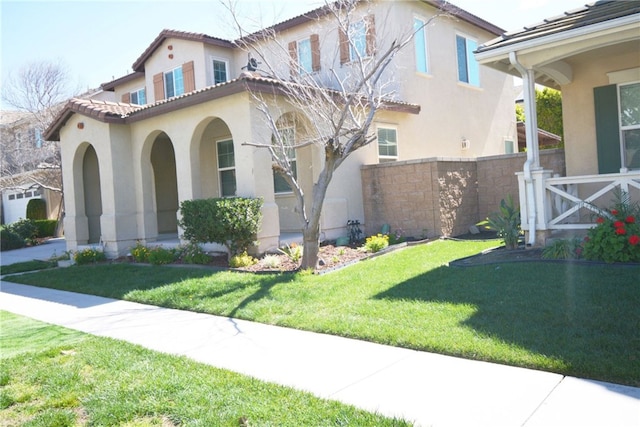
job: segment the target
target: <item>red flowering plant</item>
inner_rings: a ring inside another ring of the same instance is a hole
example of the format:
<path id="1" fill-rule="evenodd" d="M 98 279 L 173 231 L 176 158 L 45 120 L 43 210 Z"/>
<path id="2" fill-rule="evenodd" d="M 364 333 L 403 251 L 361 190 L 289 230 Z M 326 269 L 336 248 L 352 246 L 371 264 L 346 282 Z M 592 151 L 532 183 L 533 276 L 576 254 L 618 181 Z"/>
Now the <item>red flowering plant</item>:
<path id="1" fill-rule="evenodd" d="M 601 211 L 601 215 L 596 218 L 596 226 L 590 229 L 584 241 L 582 254 L 585 259 L 604 261 L 609 263 L 618 262 L 640 262 L 640 205 L 630 203 L 628 194 L 616 195 L 616 201 L 611 209 Z"/>

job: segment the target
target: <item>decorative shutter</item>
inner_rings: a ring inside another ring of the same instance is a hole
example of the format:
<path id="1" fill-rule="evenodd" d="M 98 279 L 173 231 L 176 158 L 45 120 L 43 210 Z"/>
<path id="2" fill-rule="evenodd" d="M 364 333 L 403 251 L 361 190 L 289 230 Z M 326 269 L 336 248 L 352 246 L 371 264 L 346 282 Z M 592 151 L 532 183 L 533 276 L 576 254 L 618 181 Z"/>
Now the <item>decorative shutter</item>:
<path id="1" fill-rule="evenodd" d="M 617 84 L 594 88 L 594 98 L 596 129 L 598 168 L 600 174 L 611 173 L 618 173 L 621 167 L 620 138 L 618 115 Z"/>
<path id="2" fill-rule="evenodd" d="M 298 63 L 297 42 L 293 41 L 288 44 L 288 48 L 290 57 L 290 73 L 291 77 L 294 77 L 298 75 L 298 67 L 299 67 Z"/>
<path id="3" fill-rule="evenodd" d="M 131 94 L 128 92 L 124 94 L 122 94 L 121 101 L 124 103 L 131 103 Z"/>
<path id="4" fill-rule="evenodd" d="M 350 61 L 350 53 L 348 36 L 341 28 L 339 31 L 339 37 L 340 59 L 340 64 L 344 64 Z"/>
<path id="5" fill-rule="evenodd" d="M 375 26 L 375 20 L 374 15 L 369 15 L 365 18 L 366 34 L 366 50 L 367 56 L 375 56 L 375 50 L 376 46 L 375 45 L 376 41 Z"/>
<path id="6" fill-rule="evenodd" d="M 154 94 L 154 101 L 156 102 L 165 99 L 164 86 L 164 80 L 163 73 L 159 73 L 153 76 Z"/>
<path id="7" fill-rule="evenodd" d="M 194 61 L 186 62 L 182 67 L 183 78 L 184 92 L 186 93 L 194 91 L 196 89 L 195 84 Z"/>
<path id="8" fill-rule="evenodd" d="M 318 71 L 321 69 L 320 56 L 320 49 L 319 38 L 318 34 L 311 34 L 310 37 L 310 43 L 312 58 L 312 71 Z"/>

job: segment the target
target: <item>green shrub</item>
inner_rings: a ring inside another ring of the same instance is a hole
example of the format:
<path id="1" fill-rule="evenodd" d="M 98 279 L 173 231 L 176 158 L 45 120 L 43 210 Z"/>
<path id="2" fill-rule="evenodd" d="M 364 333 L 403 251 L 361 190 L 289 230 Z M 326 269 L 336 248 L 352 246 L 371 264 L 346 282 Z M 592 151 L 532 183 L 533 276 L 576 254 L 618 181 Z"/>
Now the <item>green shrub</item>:
<path id="1" fill-rule="evenodd" d="M 507 249 L 517 249 L 519 239 L 522 232 L 520 226 L 520 212 L 518 208 L 515 208 L 511 194 L 505 199 L 501 199 L 500 207 L 498 212 L 491 213 L 487 219 L 489 226 L 489 228 L 496 232 L 498 237 L 502 238 Z"/>
<path id="2" fill-rule="evenodd" d="M 85 264 L 101 262 L 106 260 L 106 256 L 103 251 L 93 248 L 87 248 L 80 251 L 74 253 L 74 259 L 76 264 L 81 265 Z"/>
<path id="3" fill-rule="evenodd" d="M 188 200 L 181 203 L 181 216 L 180 225 L 184 230 L 184 237 L 193 243 L 205 243 L 214 242 L 224 245 L 228 249 L 230 256 L 246 251 L 256 242 L 261 216 L 262 199 L 244 198 L 236 197 L 234 198 L 225 198 Z"/>
<path id="4" fill-rule="evenodd" d="M 618 200 L 610 210 L 606 211 L 596 219 L 597 225 L 589 230 L 584 243 L 584 255 L 585 259 L 603 261 L 608 263 L 619 262 L 640 262 L 640 206 L 629 203 L 628 195 L 617 195 Z"/>
<path id="5" fill-rule="evenodd" d="M 11 229 L 7 227 L 3 227 L 0 231 L 0 250 L 3 251 L 7 250 L 18 249 L 26 246 L 25 238 L 23 238 Z"/>
<path id="6" fill-rule="evenodd" d="M 148 255 L 148 262 L 154 265 L 162 265 L 169 264 L 177 260 L 176 251 L 171 249 L 166 249 L 160 246 L 153 248 L 149 250 Z"/>
<path id="7" fill-rule="evenodd" d="M 578 238 L 573 238 L 571 239 L 563 239 L 554 241 L 552 244 L 544 248 L 542 255 L 542 259 L 580 259 L 583 251 L 583 241 Z"/>
<path id="8" fill-rule="evenodd" d="M 200 245 L 196 243 L 188 243 L 188 244 L 180 248 L 180 258 L 183 263 L 190 264 L 196 264 L 205 265 L 211 263 L 211 257 L 203 251 Z"/>
<path id="9" fill-rule="evenodd" d="M 364 246 L 367 252 L 375 253 L 389 246 L 389 236 L 382 234 L 376 234 L 378 235 L 368 237 L 366 238 Z"/>
<path id="10" fill-rule="evenodd" d="M 244 253 L 232 256 L 229 262 L 230 267 L 235 268 L 247 267 L 256 264 L 257 260 L 251 256 L 246 253 L 248 252 L 242 252 Z"/>
<path id="11" fill-rule="evenodd" d="M 27 219 L 21 219 L 8 225 L 7 228 L 17 234 L 29 243 L 34 243 L 35 239 L 37 236 L 38 229 L 33 220 Z"/>
<path id="12" fill-rule="evenodd" d="M 145 263 L 148 262 L 149 250 L 148 248 L 143 245 L 138 241 L 134 247 L 132 248 L 130 252 L 135 262 L 141 263 Z"/>
<path id="13" fill-rule="evenodd" d="M 55 235 L 56 228 L 59 221 L 55 220 L 42 219 L 40 220 L 33 220 L 37 228 L 37 237 L 51 237 Z"/>
<path id="14" fill-rule="evenodd" d="M 44 199 L 32 199 L 27 203 L 26 212 L 26 218 L 34 220 L 43 220 L 47 219 L 46 202 Z"/>

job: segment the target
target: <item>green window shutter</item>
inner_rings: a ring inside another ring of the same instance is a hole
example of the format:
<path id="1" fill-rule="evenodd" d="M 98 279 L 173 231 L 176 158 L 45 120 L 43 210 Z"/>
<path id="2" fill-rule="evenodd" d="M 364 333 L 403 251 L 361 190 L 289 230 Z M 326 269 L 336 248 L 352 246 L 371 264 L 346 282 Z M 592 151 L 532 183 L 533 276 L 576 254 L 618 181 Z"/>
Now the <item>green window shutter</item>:
<path id="1" fill-rule="evenodd" d="M 600 174 L 611 173 L 618 173 L 621 167 L 620 146 L 620 134 L 618 118 L 617 85 L 613 84 L 594 88 L 594 97 L 596 128 L 598 167 Z"/>

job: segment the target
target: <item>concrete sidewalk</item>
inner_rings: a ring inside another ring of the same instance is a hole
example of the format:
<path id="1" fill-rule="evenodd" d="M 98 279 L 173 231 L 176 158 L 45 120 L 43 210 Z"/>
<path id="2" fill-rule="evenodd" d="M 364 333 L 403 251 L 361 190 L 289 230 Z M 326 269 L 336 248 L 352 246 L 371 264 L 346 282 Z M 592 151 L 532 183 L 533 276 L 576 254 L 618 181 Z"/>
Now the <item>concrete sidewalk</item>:
<path id="1" fill-rule="evenodd" d="M 624 426 L 640 426 L 640 389 L 601 382 L 567 377 L 556 374 L 456 358 L 239 320 L 151 306 L 99 297 L 15 284 L 1 280 L 0 309 L 96 335 L 120 339 L 155 350 L 189 357 L 197 361 L 310 392 L 321 397 L 336 400 L 389 416 L 401 417 L 422 426 Z"/>

